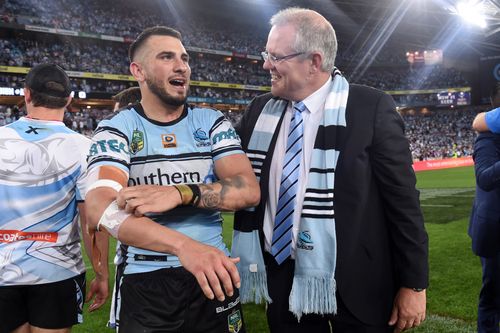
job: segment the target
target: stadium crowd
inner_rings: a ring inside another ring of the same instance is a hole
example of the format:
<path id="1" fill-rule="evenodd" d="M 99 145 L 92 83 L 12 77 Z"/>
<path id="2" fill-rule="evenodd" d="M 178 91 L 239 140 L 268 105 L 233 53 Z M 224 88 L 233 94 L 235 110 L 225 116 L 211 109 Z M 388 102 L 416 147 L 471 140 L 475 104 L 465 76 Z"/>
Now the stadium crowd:
<path id="1" fill-rule="evenodd" d="M 132 39 L 145 27 L 154 24 L 167 24 L 181 29 L 186 47 L 198 47 L 208 50 L 223 50 L 240 54 L 233 57 L 190 51 L 190 63 L 193 81 L 202 81 L 260 86 L 269 86 L 269 75 L 262 69 L 262 61 L 246 58 L 246 54 L 259 55 L 263 48 L 266 36 L 257 29 L 250 34 L 240 30 L 248 28 L 244 25 L 235 25 L 234 29 L 228 29 L 219 22 L 212 20 L 199 20 L 187 23 L 179 20 L 175 13 L 158 7 L 157 2 L 126 1 L 110 0 L 105 2 L 92 0 L 82 3 L 65 0 L 44 1 L 40 0 L 12 0 L 0 2 L 1 21 L 23 25 L 27 24 L 90 33 L 124 37 L 128 40 Z M 83 38 L 44 34 L 43 38 L 13 32 L 0 40 L 0 47 L 4 50 L 0 55 L 0 65 L 24 67 L 32 67 L 43 62 L 55 62 L 66 70 L 92 73 L 129 75 L 129 69 L 127 52 L 128 43 L 105 41 L 95 38 Z M 466 87 L 470 85 L 462 73 L 456 69 L 437 66 L 410 67 L 404 55 L 386 50 L 374 55 L 361 54 L 348 47 L 339 47 L 340 52 L 337 57 L 338 66 L 348 78 L 353 74 L 352 83 L 366 84 L 386 91 L 429 89 L 443 89 L 453 87 Z M 474 134 L 469 127 L 476 110 L 464 110 L 435 112 L 425 115 L 403 115 L 415 160 L 471 155 Z M 71 77 L 73 91 L 114 94 L 136 84 L 131 81 L 79 78 Z M 248 101 L 262 92 L 255 90 L 225 89 L 192 85 L 190 96 L 194 98 L 207 98 L 227 101 L 232 100 Z M 86 109 L 76 112 L 68 112 L 65 121 L 70 128 L 89 135 L 99 122 L 112 111 L 97 109 Z M 399 106 L 437 104 L 436 94 L 394 94 L 394 99 Z M 24 76 L 15 74 L 0 74 L 0 87 L 22 88 Z M 13 121 L 23 113 L 15 108 L 4 106 L 0 108 L 0 125 Z M 361 58 L 373 60 L 372 65 L 363 75 L 354 77 L 353 71 L 354 63 Z M 226 112 L 226 116 L 235 123 L 239 121 L 242 112 Z M 140 10 L 144 15 L 131 17 L 128 13 Z"/>
<path id="2" fill-rule="evenodd" d="M 471 156 L 473 152 L 473 146 L 476 134 L 471 128 L 472 122 L 476 114 L 483 110 L 473 107 L 463 108 L 465 109 L 432 111 L 427 114 L 409 115 L 403 115 L 406 129 L 406 134 L 410 143 L 410 148 L 414 160 L 424 160 Z"/>
<path id="3" fill-rule="evenodd" d="M 424 160 L 471 156 L 474 149 L 472 149 L 476 134 L 471 128 L 472 121 L 478 112 L 485 111 L 480 107 L 468 107 L 454 110 L 443 110 L 431 111 L 424 114 L 402 114 L 414 161 L 415 160 Z M 113 112 L 111 109 L 92 109 L 72 110 L 74 112 L 66 112 L 64 122 L 68 127 L 85 135 L 90 136 L 99 122 Z M 0 126 L 13 122 L 25 113 L 24 108 L 5 106 L 0 106 Z M 240 121 L 243 112 L 233 111 L 223 111 L 224 115 L 235 125 Z"/>
<path id="4" fill-rule="evenodd" d="M 126 43 L 105 43 L 84 39 L 73 40 L 67 39 L 63 42 L 57 40 L 1 39 L 0 46 L 4 51 L 0 56 L 0 65 L 29 67 L 52 60 L 66 70 L 107 74 L 129 75 Z M 441 66 L 428 66 L 412 69 L 406 68 L 393 68 L 382 70 L 371 70 L 352 82 L 364 84 L 384 90 L 402 90 L 431 89 L 469 86 L 468 82 L 460 71 L 453 68 L 445 68 Z M 263 70 L 261 61 L 231 57 L 224 57 L 191 52 L 190 65 L 192 69 L 192 80 L 263 86 L 269 85 L 269 75 Z M 348 69 L 345 74 L 349 77 Z"/>

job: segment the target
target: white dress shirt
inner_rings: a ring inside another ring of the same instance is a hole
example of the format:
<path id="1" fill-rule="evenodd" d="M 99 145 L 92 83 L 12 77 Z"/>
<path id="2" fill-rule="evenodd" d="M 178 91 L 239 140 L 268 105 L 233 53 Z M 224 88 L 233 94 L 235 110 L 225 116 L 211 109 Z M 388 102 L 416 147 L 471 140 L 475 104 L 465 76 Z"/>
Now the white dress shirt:
<path id="1" fill-rule="evenodd" d="M 331 81 L 331 77 L 323 86 L 302 101 L 308 109 L 302 112 L 303 124 L 303 151 L 295 207 L 293 218 L 292 239 L 292 258 L 295 258 L 296 241 L 299 228 L 301 214 L 304 196 L 308 181 L 308 172 L 313 149 L 319 125 L 323 117 L 325 101 L 329 92 Z M 290 122 L 294 111 L 291 103 L 289 103 L 280 128 L 270 168 L 269 183 L 269 192 L 268 199 L 266 203 L 263 227 L 265 238 L 265 248 L 267 252 L 271 253 L 273 231 L 282 173 Z"/>

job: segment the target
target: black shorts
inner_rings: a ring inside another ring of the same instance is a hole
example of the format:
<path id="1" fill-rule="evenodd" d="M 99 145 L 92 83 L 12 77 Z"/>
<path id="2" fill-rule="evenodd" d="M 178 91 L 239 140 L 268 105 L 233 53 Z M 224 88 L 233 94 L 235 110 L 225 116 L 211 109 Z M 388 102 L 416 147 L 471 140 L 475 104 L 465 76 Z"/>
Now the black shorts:
<path id="1" fill-rule="evenodd" d="M 239 294 L 237 289 L 232 297 L 226 297 L 225 301 L 209 300 L 203 293 L 194 276 L 182 267 L 156 270 L 152 272 L 124 275 L 121 287 L 121 300 L 119 333 L 187 332 L 192 333 L 244 333 L 245 331 Z"/>
<path id="2" fill-rule="evenodd" d="M 1 318 L 0 333 L 8 333 L 20 326 L 26 323 L 38 327 L 46 329 L 60 329 L 70 327 L 83 321 L 83 307 L 85 296 L 85 273 L 75 277 L 62 281 L 51 283 L 34 285 L 14 286 L 0 286 L 0 310 Z"/>

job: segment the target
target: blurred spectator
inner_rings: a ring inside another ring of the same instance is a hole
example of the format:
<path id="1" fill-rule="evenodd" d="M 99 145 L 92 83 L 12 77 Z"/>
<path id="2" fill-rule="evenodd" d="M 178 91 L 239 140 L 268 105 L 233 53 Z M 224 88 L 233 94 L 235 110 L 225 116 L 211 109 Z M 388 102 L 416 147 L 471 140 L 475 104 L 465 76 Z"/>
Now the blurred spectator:
<path id="1" fill-rule="evenodd" d="M 135 86 L 121 91 L 112 97 L 112 98 L 115 103 L 113 110 L 114 111 L 131 104 L 134 104 L 140 102 L 142 97 L 141 94 L 140 88 L 137 86 Z"/>

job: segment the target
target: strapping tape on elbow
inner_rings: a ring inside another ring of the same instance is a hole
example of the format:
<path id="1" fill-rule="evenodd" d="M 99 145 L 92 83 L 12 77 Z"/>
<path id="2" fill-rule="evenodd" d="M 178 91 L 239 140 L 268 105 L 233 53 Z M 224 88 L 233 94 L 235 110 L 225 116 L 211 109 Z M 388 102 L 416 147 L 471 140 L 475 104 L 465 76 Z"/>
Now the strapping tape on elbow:
<path id="1" fill-rule="evenodd" d="M 100 231 L 101 227 L 105 229 L 109 232 L 112 237 L 117 238 L 118 236 L 118 231 L 121 225 L 131 214 L 127 213 L 123 210 L 118 207 L 116 200 L 114 200 L 106 209 L 100 219 L 97 225 L 97 230 Z"/>
<path id="2" fill-rule="evenodd" d="M 89 192 L 94 189 L 96 188 L 103 187 L 108 187 L 113 189 L 119 192 L 123 187 L 121 184 L 113 180 L 107 179 L 99 179 L 93 183 L 88 187 L 87 192 Z"/>

